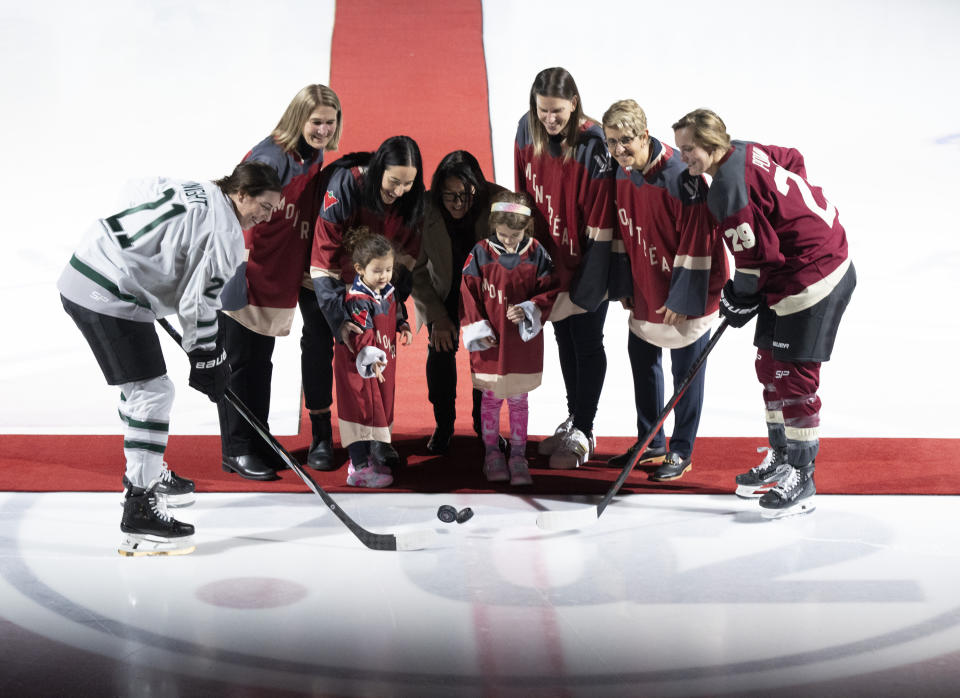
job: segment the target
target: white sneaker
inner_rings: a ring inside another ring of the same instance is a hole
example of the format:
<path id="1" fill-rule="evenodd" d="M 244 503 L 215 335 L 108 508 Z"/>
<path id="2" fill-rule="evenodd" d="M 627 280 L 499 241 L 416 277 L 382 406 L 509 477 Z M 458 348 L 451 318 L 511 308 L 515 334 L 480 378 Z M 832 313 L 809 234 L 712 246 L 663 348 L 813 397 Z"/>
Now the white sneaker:
<path id="1" fill-rule="evenodd" d="M 592 436 L 588 439 L 584 433 L 578 429 L 573 427 L 550 457 L 549 467 L 553 469 L 573 469 L 578 468 L 591 458 L 595 447 L 595 440 Z"/>
<path id="2" fill-rule="evenodd" d="M 538 447 L 538 453 L 541 455 L 552 455 L 565 437 L 573 427 L 573 416 L 569 415 L 566 420 L 557 427 L 553 435 L 539 442 Z"/>

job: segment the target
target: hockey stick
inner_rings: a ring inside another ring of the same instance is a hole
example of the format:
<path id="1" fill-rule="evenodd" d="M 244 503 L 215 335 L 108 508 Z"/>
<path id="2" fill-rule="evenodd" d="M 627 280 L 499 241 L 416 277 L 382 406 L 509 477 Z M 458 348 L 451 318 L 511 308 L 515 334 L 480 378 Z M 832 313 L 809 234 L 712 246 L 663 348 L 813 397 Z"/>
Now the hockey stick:
<path id="1" fill-rule="evenodd" d="M 329 494 L 320 487 L 298 462 L 277 440 L 231 389 L 227 388 L 225 398 L 263 439 L 325 504 L 356 537 L 367 547 L 374 550 L 418 550 L 428 546 L 436 537 L 436 532 L 426 530 L 395 534 L 382 534 L 374 533 L 363 528 L 344 512 Z M 182 347 L 182 338 L 175 328 L 164 318 L 158 318 L 157 323 Z"/>
<path id="2" fill-rule="evenodd" d="M 594 508 L 563 511 L 544 511 L 538 514 L 536 522 L 538 527 L 545 530 L 566 530 L 582 528 L 596 521 L 620 489 L 673 409 L 686 391 L 690 383 L 696 375 L 728 325 L 727 320 L 723 319 L 709 342 L 676 388 L 673 396 L 663 409 L 656 422 L 647 433 L 631 459 L 622 470 L 618 478 L 599 503 Z"/>

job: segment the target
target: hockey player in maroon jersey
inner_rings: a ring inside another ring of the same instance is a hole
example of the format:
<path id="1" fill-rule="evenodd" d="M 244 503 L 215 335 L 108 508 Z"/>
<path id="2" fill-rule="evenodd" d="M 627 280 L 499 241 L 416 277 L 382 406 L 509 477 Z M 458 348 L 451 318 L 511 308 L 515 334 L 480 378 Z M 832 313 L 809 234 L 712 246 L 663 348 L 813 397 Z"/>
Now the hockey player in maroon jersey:
<path id="1" fill-rule="evenodd" d="M 472 380 L 475 388 L 481 391 L 481 435 L 485 450 L 483 472 L 489 481 L 509 481 L 514 485 L 528 485 L 532 482 L 525 457 L 528 416 L 527 392 L 540 385 L 543 365 L 543 338 L 541 329 L 555 302 L 559 287 L 550 256 L 532 236 L 534 220 L 530 199 L 524 194 L 503 192 L 493 197 L 489 217 L 490 236 L 477 243 L 468 257 L 462 271 L 461 290 L 463 341 L 470 354 Z M 499 446 L 500 409 L 505 398 L 508 404 L 510 425 L 509 462 Z"/>
<path id="2" fill-rule="evenodd" d="M 393 481 L 390 469 L 373 447 L 373 443 L 390 443 L 393 423 L 397 344 L 397 333 L 404 345 L 412 343 L 412 333 L 408 324 L 397 315 L 396 292 L 390 282 L 394 272 L 395 254 L 390 242 L 381 235 L 373 233 L 365 226 L 348 230 L 342 241 L 352 260 L 355 277 L 344 298 L 344 307 L 352 323 L 362 331 L 358 334 L 352 332 L 347 338 L 349 345 L 338 344 L 335 349 L 334 366 L 337 384 L 337 406 L 341 441 L 350 454 L 347 485 L 376 488 L 389 486 Z"/>
<path id="3" fill-rule="evenodd" d="M 326 150 L 336 150 L 343 126 L 339 98 L 330 88 L 318 84 L 305 86 L 291 101 L 273 132 L 250 150 L 244 160 L 263 162 L 274 168 L 284 187 L 281 207 L 270 219 L 244 232 L 247 255 L 241 273 L 223 293 L 225 316 L 222 322 L 228 359 L 233 370 L 231 388 L 265 425 L 268 421 L 272 372 L 271 360 L 276 337 L 289 334 L 296 306 L 300 306 L 303 323 L 301 343 L 301 364 L 304 399 L 312 422 L 313 438 L 306 463 L 324 471 L 333 468 L 330 414 L 332 399 L 332 336 L 322 316 L 308 278 L 304 285 L 316 214 L 318 177 Z M 234 408 L 224 401 L 218 404 L 221 428 L 223 468 L 253 480 L 271 480 L 277 477 L 270 464 L 272 453 Z"/>
<path id="4" fill-rule="evenodd" d="M 661 360 L 662 348 L 669 348 L 674 385 L 683 380 L 710 340 L 710 326 L 717 317 L 721 288 L 729 277 L 725 249 L 707 210 L 707 184 L 702 175 L 691 175 L 679 155 L 668 145 L 649 135 L 645 112 L 633 99 L 614 102 L 601 119 L 610 153 L 619 165 L 615 179 L 618 225 L 614 240 L 611 298 L 620 297 L 631 312 L 629 319 L 628 352 L 633 376 L 638 435 L 645 435 L 657 420 L 664 403 L 664 384 Z M 662 463 L 649 477 L 656 481 L 676 480 L 692 467 L 692 454 L 703 402 L 705 370 L 700 370 L 690 383 L 674 410 L 674 425 L 668 448 L 662 427 L 637 463 Z M 635 455 L 639 440 L 627 452 L 607 461 L 612 466 L 622 468 Z"/>
<path id="5" fill-rule="evenodd" d="M 551 313 L 565 388 L 568 416 L 551 437 L 540 442 L 539 453 L 550 456 L 550 468 L 577 468 L 591 457 L 594 444 L 593 425 L 606 371 L 606 356 L 603 344 L 603 327 L 608 306 L 606 296 L 613 225 L 613 168 L 599 125 L 584 115 L 580 95 L 572 76 L 564 68 L 554 67 L 539 72 L 531 86 L 528 112 L 520 119 L 515 144 L 515 190 L 529 194 L 535 205 L 536 236 L 552 257 L 561 289 Z"/>
<path id="6" fill-rule="evenodd" d="M 770 451 L 762 464 L 737 477 L 737 495 L 760 498 L 761 511 L 767 519 L 814 510 L 814 467 L 819 446 L 820 400 L 817 395 L 821 363 L 830 359 L 840 321 L 857 282 L 854 266 L 848 256 L 846 236 L 834 205 L 824 197 L 822 190 L 808 183 L 802 154 L 793 149 L 730 139 L 721 118 L 707 109 L 697 109 L 674 123 L 675 139 L 691 175 L 712 175 L 707 205 L 735 259 L 735 274 L 723 288 L 720 310 L 731 326 L 740 327 L 758 315 L 754 343 L 757 347 L 756 372 L 763 389 Z"/>
<path id="7" fill-rule="evenodd" d="M 175 520 L 165 508 L 193 503 L 195 483 L 172 472 L 164 461 L 175 390 L 167 372 L 155 326 L 156 319 L 176 314 L 182 329 L 181 345 L 190 358 L 189 385 L 216 401 L 222 399 L 230 382 L 230 368 L 217 331 L 221 292 L 244 258 L 243 230 L 270 218 L 280 203 L 282 186 L 273 168 L 259 162 L 240 163 L 230 175 L 214 182 L 192 182 L 159 177 L 129 182 L 116 212 L 92 224 L 57 282 L 64 309 L 74 320 L 92 350 L 109 385 L 120 387 L 119 414 L 123 423 L 125 467 L 121 554 L 130 556 L 186 554 L 194 550 L 192 525 Z"/>
<path id="8" fill-rule="evenodd" d="M 351 260 L 343 245 L 343 234 L 351 228 L 364 225 L 388 239 L 394 247 L 396 258 L 394 283 L 398 313 L 406 317 L 404 304 L 412 285 L 412 270 L 419 255 L 420 243 L 419 227 L 423 215 L 425 192 L 420 151 L 415 141 L 407 136 L 395 136 L 384 141 L 375 153 L 353 153 L 335 161 L 323 173 L 324 189 L 315 228 L 310 267 L 310 274 L 320 307 L 337 341 L 344 342 L 350 333 L 359 332 L 344 308 L 344 295 L 355 274 Z M 380 459 L 394 468 L 399 465 L 399 455 L 389 443 L 376 441 L 373 446 Z"/>

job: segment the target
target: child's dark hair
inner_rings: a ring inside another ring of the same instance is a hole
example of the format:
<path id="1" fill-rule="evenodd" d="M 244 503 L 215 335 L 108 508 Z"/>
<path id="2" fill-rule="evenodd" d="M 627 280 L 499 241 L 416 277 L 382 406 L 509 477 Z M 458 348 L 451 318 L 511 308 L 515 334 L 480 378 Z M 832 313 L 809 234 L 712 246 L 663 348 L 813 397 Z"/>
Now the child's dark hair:
<path id="1" fill-rule="evenodd" d="M 504 191 L 493 197 L 491 201 L 491 212 L 489 216 L 489 230 L 491 234 L 495 234 L 497 224 L 504 225 L 513 230 L 525 230 L 528 234 L 532 233 L 534 221 L 532 203 L 530 197 L 523 193 L 517 193 L 509 191 Z"/>
<path id="2" fill-rule="evenodd" d="M 351 262 L 365 268 L 373 259 L 395 253 L 390 241 L 380 234 L 372 232 L 368 226 L 358 226 L 348 230 L 343 237 L 343 246 L 351 256 Z"/>

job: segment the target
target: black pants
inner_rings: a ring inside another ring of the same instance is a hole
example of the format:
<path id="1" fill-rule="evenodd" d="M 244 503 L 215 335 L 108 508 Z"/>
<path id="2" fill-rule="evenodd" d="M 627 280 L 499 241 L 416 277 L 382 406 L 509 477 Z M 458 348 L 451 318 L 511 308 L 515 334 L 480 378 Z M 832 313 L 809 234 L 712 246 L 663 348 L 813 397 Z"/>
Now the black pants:
<path id="1" fill-rule="evenodd" d="M 231 368 L 231 389 L 264 424 L 268 423 L 275 339 L 252 331 L 221 312 L 219 320 L 224 345 Z M 303 330 L 301 338 L 301 364 L 304 398 L 307 409 L 322 409 L 332 404 L 333 369 L 333 335 L 321 312 L 314 291 L 301 288 L 299 305 L 303 320 Z M 237 411 L 224 400 L 218 403 L 223 456 L 237 456 L 255 453 L 271 459 L 274 454 Z"/>
<path id="2" fill-rule="evenodd" d="M 573 415 L 573 425 L 585 434 L 591 435 L 606 371 L 607 363 L 603 340 L 603 330 L 609 302 L 604 301 L 595 311 L 572 316 L 553 323 L 558 347 L 559 361 L 566 392 L 568 414 Z"/>
<path id="3" fill-rule="evenodd" d="M 428 347 L 426 363 L 426 378 L 428 390 L 428 398 L 433 406 L 435 421 L 438 429 L 453 433 L 456 414 L 457 368 L 456 359 L 456 349 L 449 351 L 435 350 L 431 343 Z M 472 389 L 472 412 L 474 431 L 479 435 L 480 423 L 480 409 L 481 391 Z M 431 337 L 433 329 L 432 324 L 428 326 L 428 332 Z"/>

